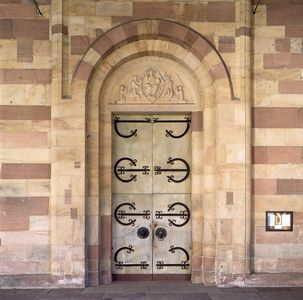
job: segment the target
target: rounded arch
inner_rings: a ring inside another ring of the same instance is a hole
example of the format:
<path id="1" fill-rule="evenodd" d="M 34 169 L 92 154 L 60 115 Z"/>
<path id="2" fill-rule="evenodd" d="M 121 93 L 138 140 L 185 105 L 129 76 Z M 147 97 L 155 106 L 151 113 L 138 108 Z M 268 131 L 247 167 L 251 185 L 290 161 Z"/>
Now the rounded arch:
<path id="1" fill-rule="evenodd" d="M 111 187 L 110 182 L 111 159 L 110 155 L 111 151 L 110 140 L 111 117 L 110 110 L 100 113 L 99 101 L 103 83 L 109 78 L 112 70 L 137 56 L 163 55 L 184 64 L 198 79 L 202 92 L 202 98 L 206 101 L 202 106 L 190 107 L 178 106 L 179 111 L 191 111 L 196 120 L 195 147 L 199 148 L 194 159 L 194 166 L 199 166 L 194 173 L 195 190 L 193 188 L 193 206 L 197 208 L 193 217 L 197 220 L 193 232 L 197 233 L 194 238 L 193 254 L 194 260 L 201 260 L 192 278 L 196 282 L 207 282 L 199 275 L 202 270 L 202 239 L 205 233 L 199 230 L 203 216 L 201 201 L 204 196 L 208 201 L 215 202 L 215 184 L 208 185 L 202 197 L 203 176 L 209 178 L 215 178 L 215 166 L 216 162 L 215 151 L 216 139 L 215 130 L 217 121 L 216 116 L 216 103 L 230 100 L 229 92 L 230 84 L 228 71 L 220 56 L 209 41 L 193 30 L 175 22 L 160 20 L 141 20 L 131 22 L 115 27 L 97 39 L 86 52 L 75 70 L 72 85 L 72 98 L 75 106 L 81 107 L 81 116 L 85 122 L 85 159 L 86 200 L 85 204 L 87 231 L 92 224 L 98 224 L 99 232 L 86 235 L 92 235 L 92 245 L 100 245 L 100 257 L 98 257 L 98 278 L 103 284 L 111 280 L 110 262 L 111 248 L 111 236 L 106 228 L 110 228 L 111 213 L 110 200 Z M 216 224 L 215 207 L 207 216 L 206 224 L 211 231 L 215 232 Z M 101 159 L 107 162 L 101 169 L 97 162 L 102 165 Z M 139 111 L 146 109 L 138 106 L 134 110 Z M 205 166 L 202 167 L 202 161 L 205 157 Z M 99 124 L 105 129 L 104 135 Z M 204 154 L 202 160 L 200 154 Z M 104 192 L 100 193 L 101 187 Z"/>
<path id="2" fill-rule="evenodd" d="M 142 19 L 140 20 L 130 21 L 117 26 L 109 30 L 94 41 L 85 53 L 74 71 L 72 82 L 72 86 L 79 80 L 88 82 L 90 77 L 93 73 L 94 68 L 98 65 L 99 61 L 106 59 L 111 53 L 127 44 L 140 40 L 162 40 L 171 42 L 179 45 L 194 55 L 200 62 L 208 59 L 209 73 L 214 81 L 225 78 L 228 82 L 231 99 L 234 100 L 235 98 L 233 85 L 228 67 L 219 52 L 211 41 L 196 31 L 177 22 L 159 19 Z"/>

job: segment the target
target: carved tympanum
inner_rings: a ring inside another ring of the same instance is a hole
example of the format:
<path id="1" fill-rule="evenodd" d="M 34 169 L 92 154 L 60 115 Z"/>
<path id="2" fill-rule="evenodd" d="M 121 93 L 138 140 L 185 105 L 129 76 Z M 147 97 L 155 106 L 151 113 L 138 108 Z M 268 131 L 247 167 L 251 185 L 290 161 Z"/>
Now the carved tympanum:
<path id="1" fill-rule="evenodd" d="M 171 74 L 160 71 L 154 67 L 149 67 L 142 73 L 134 76 L 132 80 L 127 84 L 121 84 L 119 87 L 119 98 L 117 103 L 121 103 L 146 102 L 153 103 L 157 101 L 171 102 L 176 103 L 185 103 L 187 102 L 184 97 L 184 86 L 181 80 L 177 74 Z"/>

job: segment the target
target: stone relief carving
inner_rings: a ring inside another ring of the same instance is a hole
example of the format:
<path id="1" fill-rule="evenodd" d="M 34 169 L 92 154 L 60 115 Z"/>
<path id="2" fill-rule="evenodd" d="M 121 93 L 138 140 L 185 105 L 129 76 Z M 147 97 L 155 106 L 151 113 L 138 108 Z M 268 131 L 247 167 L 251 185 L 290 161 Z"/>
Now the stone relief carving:
<path id="1" fill-rule="evenodd" d="M 179 103 L 188 103 L 184 97 L 184 85 L 179 77 L 176 73 L 171 74 L 160 71 L 154 67 L 148 67 L 143 73 L 134 76 L 132 80 L 127 84 L 120 84 L 119 89 L 119 99 L 115 102 L 119 104 L 126 103 L 136 103 L 147 102 L 152 103 L 156 102 Z"/>

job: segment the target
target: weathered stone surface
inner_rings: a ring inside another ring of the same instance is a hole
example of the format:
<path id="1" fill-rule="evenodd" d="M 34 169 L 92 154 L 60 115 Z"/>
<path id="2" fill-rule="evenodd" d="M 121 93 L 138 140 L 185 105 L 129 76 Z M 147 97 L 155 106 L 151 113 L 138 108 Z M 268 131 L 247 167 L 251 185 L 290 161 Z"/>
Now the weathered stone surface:
<path id="1" fill-rule="evenodd" d="M 21 38 L 28 38 L 38 40 L 45 40 L 49 39 L 49 21 L 47 20 L 15 20 L 13 21 L 12 32 L 12 37 L 16 39 Z"/>
<path id="2" fill-rule="evenodd" d="M 50 177 L 50 164 L 21 164 L 7 163 L 3 163 L 2 165 L 1 176 L 2 179 L 49 179 Z"/>
<path id="3" fill-rule="evenodd" d="M 279 81 L 279 93 L 284 94 L 303 94 L 303 81 L 299 81 L 293 80 L 294 81 L 289 80 Z"/>
<path id="4" fill-rule="evenodd" d="M 302 25 L 303 7 L 303 5 L 296 4 L 292 5 L 286 4 L 273 4 L 271 5 L 267 5 L 267 25 Z"/>
<path id="5" fill-rule="evenodd" d="M 96 13 L 100 16 L 132 16 L 133 14 L 133 4 L 131 1 L 127 2 L 120 2 L 106 1 L 97 4 Z"/>
<path id="6" fill-rule="evenodd" d="M 234 3 L 230 2 L 227 2 L 219 1 L 217 2 L 209 2 L 207 8 L 207 20 L 210 22 L 234 22 L 235 20 L 235 7 Z"/>
<path id="7" fill-rule="evenodd" d="M 0 119 L 3 120 L 50 120 L 51 116 L 51 107 L 49 106 L 33 106 L 27 105 L 29 106 L 15 105 L 1 105 L 0 108 Z"/>
<path id="8" fill-rule="evenodd" d="M 258 164 L 298 164 L 302 163 L 303 157 L 302 158 L 303 149 L 302 147 L 276 146 L 274 147 L 270 146 L 268 147 L 264 146 L 262 147 L 254 147 L 253 150 L 253 163 Z"/>

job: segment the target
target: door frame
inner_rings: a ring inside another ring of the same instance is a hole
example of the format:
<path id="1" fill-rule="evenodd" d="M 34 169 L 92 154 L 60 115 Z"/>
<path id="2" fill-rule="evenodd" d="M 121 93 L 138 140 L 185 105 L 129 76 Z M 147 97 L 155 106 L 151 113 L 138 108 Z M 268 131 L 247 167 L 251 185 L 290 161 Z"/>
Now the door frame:
<path id="1" fill-rule="evenodd" d="M 192 211 L 191 217 L 192 253 L 191 262 L 192 260 L 192 267 L 190 276 L 183 276 L 167 277 L 158 276 L 158 280 L 190 280 L 195 282 L 195 273 L 197 270 L 197 262 L 201 261 L 202 253 L 202 208 L 203 204 L 202 199 L 203 182 L 202 178 L 203 174 L 203 157 L 199 155 L 203 152 L 203 111 L 180 111 L 178 106 L 174 109 L 173 103 L 169 111 L 163 109 L 156 112 L 152 108 L 149 110 L 145 109 L 143 112 L 139 110 L 132 110 L 131 113 L 136 114 L 177 114 L 179 113 L 190 114 L 192 119 L 191 142 L 191 196 L 190 194 Z M 111 187 L 112 167 L 112 159 L 111 155 L 112 143 L 112 115 L 117 114 L 130 113 L 129 111 L 111 110 L 100 114 L 99 124 L 100 140 L 103 140 L 103 144 L 100 149 L 99 160 L 100 178 L 99 176 L 100 206 L 100 218 L 99 222 L 101 251 L 100 256 L 100 266 L 101 274 L 106 274 L 105 282 L 110 282 L 114 279 L 122 280 L 120 278 L 113 278 L 111 271 L 112 251 L 111 247 L 112 233 L 111 229 L 112 227 L 112 201 L 111 197 L 112 193 Z M 128 280 L 136 280 L 137 278 L 133 277 Z"/>

